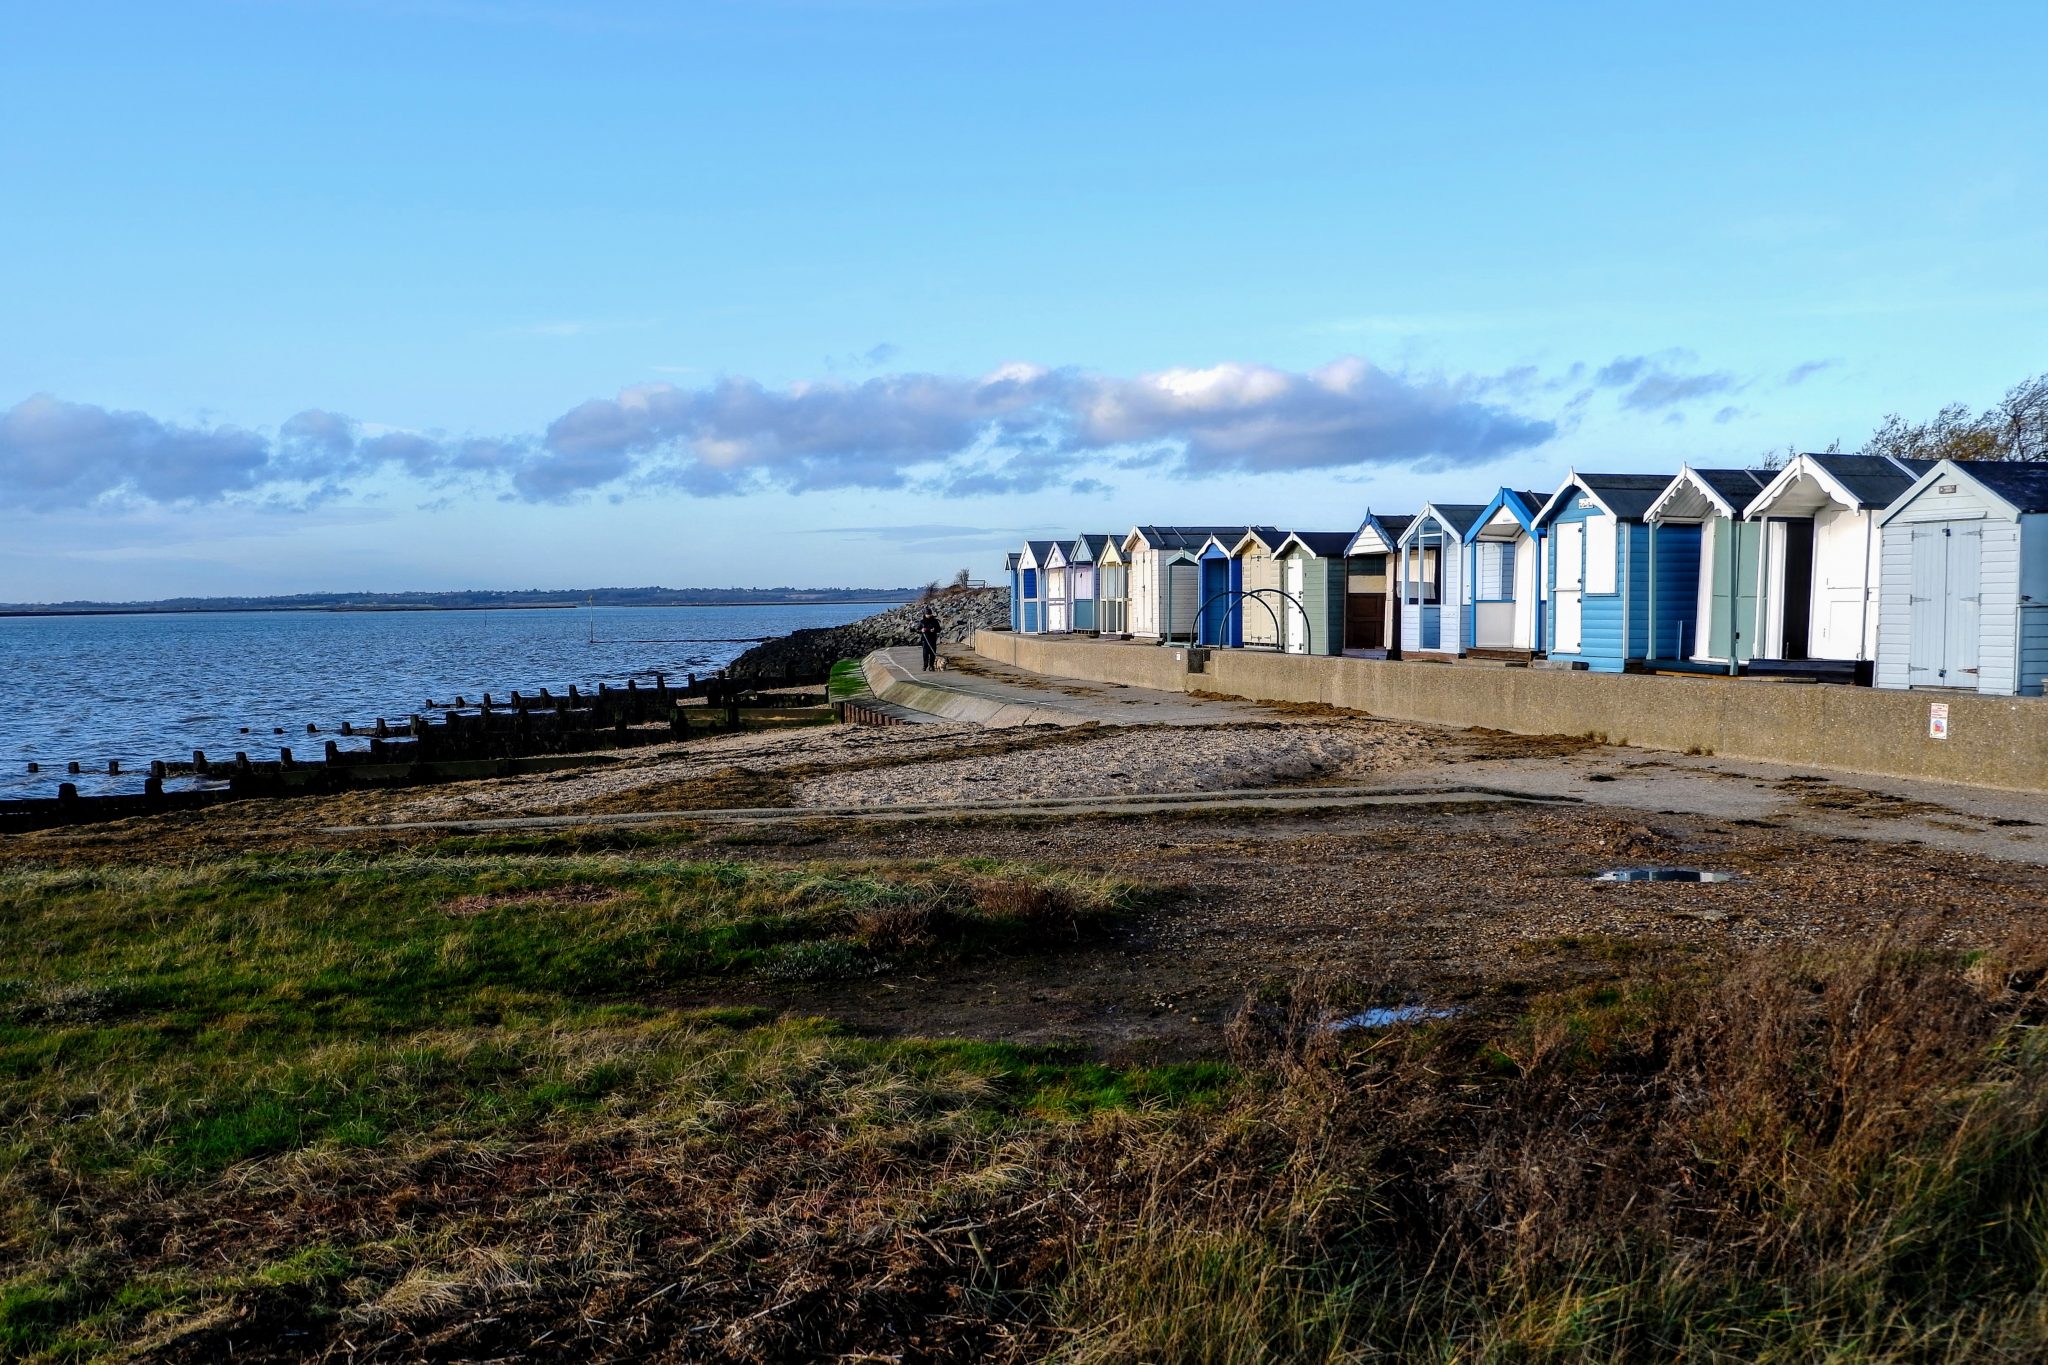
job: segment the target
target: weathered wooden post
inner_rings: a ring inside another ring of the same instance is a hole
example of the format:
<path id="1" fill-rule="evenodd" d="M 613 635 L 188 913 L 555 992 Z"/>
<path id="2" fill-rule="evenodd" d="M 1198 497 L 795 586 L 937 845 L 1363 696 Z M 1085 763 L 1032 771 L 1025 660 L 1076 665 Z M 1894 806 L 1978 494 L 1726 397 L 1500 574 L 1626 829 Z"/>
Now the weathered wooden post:
<path id="1" fill-rule="evenodd" d="M 67 773 L 71 775 L 79 775 L 82 771 L 82 767 L 80 762 L 76 760 L 72 760 L 67 762 Z"/>
<path id="2" fill-rule="evenodd" d="M 163 780 L 161 776 L 152 773 L 146 780 L 144 786 L 144 796 L 154 801 L 160 801 L 164 796 Z"/>
<path id="3" fill-rule="evenodd" d="M 27 773 L 35 774 L 40 772 L 40 764 L 35 761 L 29 761 L 26 766 Z"/>
<path id="4" fill-rule="evenodd" d="M 336 741 L 327 740 L 324 747 L 324 762 L 330 766 L 338 765 L 340 760 L 340 751 Z"/>
<path id="5" fill-rule="evenodd" d="M 354 736 L 354 728 L 352 722 L 344 721 L 340 727 L 340 733 L 345 736 Z"/>
<path id="6" fill-rule="evenodd" d="M 252 772 L 252 764 L 245 751 L 237 751 L 234 758 L 235 773 L 245 775 Z"/>
<path id="7" fill-rule="evenodd" d="M 74 783 L 65 782 L 60 784 L 58 788 L 58 800 L 63 804 L 68 805 L 75 804 L 78 799 L 78 789 Z"/>
<path id="8" fill-rule="evenodd" d="M 118 759 L 109 759 L 107 766 L 107 774 L 111 776 L 116 776 L 120 775 L 120 764 Z"/>
<path id="9" fill-rule="evenodd" d="M 168 774 L 168 768 L 165 762 L 161 760 L 153 760 L 149 766 L 149 777 L 160 783 Z"/>
<path id="10" fill-rule="evenodd" d="M 192 754 L 192 766 L 197 776 L 204 777 L 209 776 L 209 766 L 204 750 L 195 749 Z"/>
<path id="11" fill-rule="evenodd" d="M 292 751 L 289 747 L 280 747 L 279 754 L 280 767 L 284 769 L 291 769 L 296 767 Z"/>
<path id="12" fill-rule="evenodd" d="M 384 739 L 389 737 L 389 730 L 386 719 L 382 717 L 378 717 L 375 723 L 374 733 L 376 738 Z"/>

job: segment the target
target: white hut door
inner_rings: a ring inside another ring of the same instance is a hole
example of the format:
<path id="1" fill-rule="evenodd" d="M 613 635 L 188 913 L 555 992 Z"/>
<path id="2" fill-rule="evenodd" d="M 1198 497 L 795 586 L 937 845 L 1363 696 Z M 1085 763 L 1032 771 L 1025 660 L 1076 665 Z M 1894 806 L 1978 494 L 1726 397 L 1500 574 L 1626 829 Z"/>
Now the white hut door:
<path id="1" fill-rule="evenodd" d="M 1512 560 L 1512 581 L 1507 587 L 1513 598 L 1511 646 L 1520 649 L 1533 649 L 1536 641 L 1535 619 L 1537 598 L 1536 543 L 1533 537 L 1523 536 L 1514 541 Z"/>
<path id="2" fill-rule="evenodd" d="M 1983 527 L 1981 523 L 1951 523 L 1948 529 L 1947 582 L 1949 605 L 1946 622 L 1944 660 L 1947 671 L 1946 685 L 1974 689 L 1979 685 L 1980 615 Z"/>
<path id="3" fill-rule="evenodd" d="M 1555 558 L 1555 651 L 1562 654 L 1578 653 L 1582 643 L 1581 593 L 1583 552 L 1583 528 L 1579 522 L 1559 523 L 1552 538 Z"/>
<path id="4" fill-rule="evenodd" d="M 1911 526 L 1911 575 L 1909 604 L 1908 685 L 1975 689 L 1979 679 L 1981 571 L 1983 530 L 1981 523 L 1950 521 Z"/>
<path id="5" fill-rule="evenodd" d="M 1287 596 L 1281 611 L 1285 627 L 1283 648 L 1290 653 L 1306 653 L 1308 649 L 1307 629 L 1308 625 L 1303 603 L 1305 588 L 1305 560 L 1296 554 L 1282 560 L 1282 590 Z"/>

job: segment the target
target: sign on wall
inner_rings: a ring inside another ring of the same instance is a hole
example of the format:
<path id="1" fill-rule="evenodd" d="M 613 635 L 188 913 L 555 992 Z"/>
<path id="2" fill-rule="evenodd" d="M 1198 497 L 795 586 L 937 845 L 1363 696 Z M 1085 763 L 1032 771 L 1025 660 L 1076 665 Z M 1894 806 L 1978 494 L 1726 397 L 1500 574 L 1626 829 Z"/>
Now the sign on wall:
<path id="1" fill-rule="evenodd" d="M 1939 740 L 1948 739 L 1949 717 L 1949 703 L 1930 703 L 1929 724 L 1929 738 Z"/>

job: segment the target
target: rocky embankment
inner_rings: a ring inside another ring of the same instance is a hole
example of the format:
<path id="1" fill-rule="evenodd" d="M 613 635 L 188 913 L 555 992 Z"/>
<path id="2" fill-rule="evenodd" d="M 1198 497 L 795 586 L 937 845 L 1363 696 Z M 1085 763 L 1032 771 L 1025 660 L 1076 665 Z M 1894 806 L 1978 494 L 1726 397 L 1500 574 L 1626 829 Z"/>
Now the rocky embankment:
<path id="1" fill-rule="evenodd" d="M 944 591 L 927 602 L 909 602 L 842 626 L 800 630 L 745 651 L 726 669 L 729 676 L 741 679 L 792 676 L 823 676 L 838 660 L 861 657 L 876 649 L 917 643 L 916 625 L 929 604 L 942 622 L 942 640 L 954 643 L 967 643 L 978 629 L 1007 628 L 1010 618 L 1010 595 L 1007 587 Z"/>

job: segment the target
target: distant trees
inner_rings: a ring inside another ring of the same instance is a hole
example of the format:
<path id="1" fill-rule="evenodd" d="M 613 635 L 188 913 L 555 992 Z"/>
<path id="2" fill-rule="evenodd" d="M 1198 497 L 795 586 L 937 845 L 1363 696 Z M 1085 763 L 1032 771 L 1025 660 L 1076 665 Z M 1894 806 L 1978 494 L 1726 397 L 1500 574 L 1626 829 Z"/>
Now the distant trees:
<path id="1" fill-rule="evenodd" d="M 1912 423 L 1896 412 L 1888 415 L 1856 453 L 1928 460 L 1946 458 L 1959 461 L 2048 461 L 2048 373 L 2027 378 L 2009 389 L 2001 400 L 1977 414 L 1964 403 L 1950 403 L 1925 422 Z M 1766 467 L 1782 467 L 1793 450 L 1765 456 Z M 1840 441 L 1832 443 L 1824 453 L 1841 453 Z"/>

